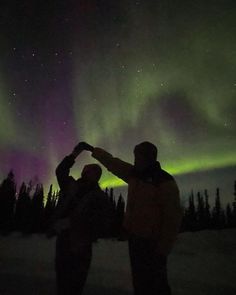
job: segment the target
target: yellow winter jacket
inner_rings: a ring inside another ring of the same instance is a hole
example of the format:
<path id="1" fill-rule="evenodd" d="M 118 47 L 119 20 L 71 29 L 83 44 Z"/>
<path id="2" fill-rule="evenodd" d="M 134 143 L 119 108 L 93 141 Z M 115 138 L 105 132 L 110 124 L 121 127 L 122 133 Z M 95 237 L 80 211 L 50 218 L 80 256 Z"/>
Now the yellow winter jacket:
<path id="1" fill-rule="evenodd" d="M 128 185 L 128 193 L 126 210 L 124 220 L 124 226 L 128 233 L 135 235 L 139 237 L 148 238 L 158 240 L 162 247 L 168 255 L 177 237 L 182 219 L 182 211 L 180 203 L 179 191 L 177 185 L 172 176 L 162 170 L 161 171 L 170 177 L 166 177 L 161 181 L 154 184 L 142 180 L 134 176 L 133 171 L 134 166 L 119 159 L 114 157 L 110 154 L 102 149 L 98 148 L 94 148 L 92 156 L 105 166 L 112 173 L 125 181 Z"/>

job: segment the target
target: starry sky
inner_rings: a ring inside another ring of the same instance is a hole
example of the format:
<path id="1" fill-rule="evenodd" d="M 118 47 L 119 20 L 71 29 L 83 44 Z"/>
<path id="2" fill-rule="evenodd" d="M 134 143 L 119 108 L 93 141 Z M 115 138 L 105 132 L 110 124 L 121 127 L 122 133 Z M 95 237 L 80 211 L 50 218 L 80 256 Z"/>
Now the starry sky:
<path id="1" fill-rule="evenodd" d="M 113 1 L 109 0 L 45 1 L 10 1 L 0 6 L 0 175 L 2 179 L 11 168 L 15 171 L 18 182 L 32 178 L 45 184 L 55 183 L 55 167 L 64 156 L 70 153 L 74 145 L 80 141 L 86 141 L 93 145 L 102 147 L 126 161 L 133 162 L 133 147 L 138 143 L 145 140 L 155 143 L 159 149 L 159 159 L 165 169 L 177 177 L 203 172 L 230 169 L 230 175 L 236 163 L 236 102 L 236 9 L 233 1 L 225 0 L 201 0 L 197 1 L 177 0 L 135 0 Z M 121 182 L 110 174 L 104 171 L 101 186 L 121 186 Z M 95 161 L 87 154 L 83 153 L 72 171 L 78 177 L 83 164 Z"/>

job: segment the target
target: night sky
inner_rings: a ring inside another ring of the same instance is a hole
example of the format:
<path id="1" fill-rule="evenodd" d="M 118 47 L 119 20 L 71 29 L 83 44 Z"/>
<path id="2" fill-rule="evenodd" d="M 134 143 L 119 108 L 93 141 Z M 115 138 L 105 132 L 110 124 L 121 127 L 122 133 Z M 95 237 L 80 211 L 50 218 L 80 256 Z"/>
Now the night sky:
<path id="1" fill-rule="evenodd" d="M 15 172 L 18 182 L 32 178 L 45 184 L 55 183 L 55 167 L 64 156 L 69 153 L 77 142 L 86 141 L 93 145 L 103 147 L 115 155 L 130 162 L 134 161 L 132 152 L 134 145 L 147 139 L 158 146 L 161 164 L 164 168 L 178 177 L 194 173 L 230 169 L 236 164 L 236 32 L 236 1 L 218 0 L 213 1 L 149 0 L 132 1 L 128 0 L 114 1 L 110 0 L 44 1 L 8 1 L 0 6 L 0 175 L 2 179 L 12 167 Z M 105 171 L 101 182 L 103 186 L 117 186 L 121 182 Z M 83 164 L 95 161 L 84 153 L 73 170 L 73 174 L 78 176 Z"/>

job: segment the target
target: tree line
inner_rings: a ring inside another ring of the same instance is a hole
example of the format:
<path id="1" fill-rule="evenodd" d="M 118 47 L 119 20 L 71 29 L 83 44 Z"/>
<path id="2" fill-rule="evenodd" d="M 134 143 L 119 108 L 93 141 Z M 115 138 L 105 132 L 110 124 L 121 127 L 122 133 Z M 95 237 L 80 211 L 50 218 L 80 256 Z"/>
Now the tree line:
<path id="1" fill-rule="evenodd" d="M 60 195 L 60 191 L 53 191 L 53 186 L 51 185 L 48 192 L 45 195 L 43 186 L 40 182 L 34 186 L 31 180 L 27 185 L 24 181 L 17 192 L 16 188 L 16 183 L 14 178 L 14 174 L 11 170 L 6 178 L 2 182 L 0 186 L 0 234 L 6 235 L 13 231 L 19 231 L 26 235 L 34 233 L 44 233 L 48 229 L 57 206 L 57 202 Z M 106 200 L 109 204 L 108 208 L 111 212 L 108 213 L 113 216 L 112 221 L 112 232 L 110 233 L 110 237 L 114 237 L 119 235 L 119 233 L 124 215 L 125 203 L 123 198 L 120 194 L 117 201 L 113 193 L 113 189 L 105 189 Z"/>
<path id="2" fill-rule="evenodd" d="M 54 191 L 51 184 L 49 191 L 45 195 L 43 185 L 39 183 L 35 185 L 30 181 L 27 185 L 24 181 L 17 192 L 14 174 L 11 170 L 7 176 L 0 185 L 0 234 L 6 235 L 13 231 L 18 231 L 24 234 L 43 233 L 47 230 L 51 219 L 56 209 L 57 202 L 60 192 Z M 195 231 L 207 229 L 220 229 L 236 227 L 236 180 L 234 183 L 234 200 L 223 207 L 221 202 L 220 189 L 216 188 L 215 202 L 213 206 L 209 206 L 209 197 L 207 189 L 202 195 L 199 191 L 195 196 L 193 191 L 189 194 L 187 207 L 183 208 L 184 214 L 181 228 L 181 232 L 186 231 Z M 114 195 L 113 189 L 106 189 L 105 192 L 114 218 L 112 230 L 110 237 L 118 237 L 121 230 L 125 209 L 125 201 L 121 194 L 117 199 Z"/>
<path id="3" fill-rule="evenodd" d="M 184 209 L 184 213 L 181 231 L 196 231 L 206 229 L 218 229 L 231 228 L 236 227 L 236 180 L 234 183 L 234 197 L 232 203 L 228 203 L 224 207 L 221 202 L 220 188 L 216 188 L 215 200 L 213 206 L 210 206 L 209 201 L 209 195 L 207 190 L 204 190 L 204 193 L 197 192 L 195 196 L 193 190 L 188 198 L 188 206 Z"/>

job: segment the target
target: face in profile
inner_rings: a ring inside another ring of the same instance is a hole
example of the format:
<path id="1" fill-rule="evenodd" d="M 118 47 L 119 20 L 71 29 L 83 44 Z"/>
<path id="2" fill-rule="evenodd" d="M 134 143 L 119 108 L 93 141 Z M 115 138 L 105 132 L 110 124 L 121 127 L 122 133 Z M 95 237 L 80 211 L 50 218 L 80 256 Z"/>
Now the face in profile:
<path id="1" fill-rule="evenodd" d="M 88 182 L 93 183 L 97 183 L 101 177 L 102 171 L 100 166 L 96 164 L 92 164 L 84 166 L 83 170 L 81 174 L 82 179 Z"/>

